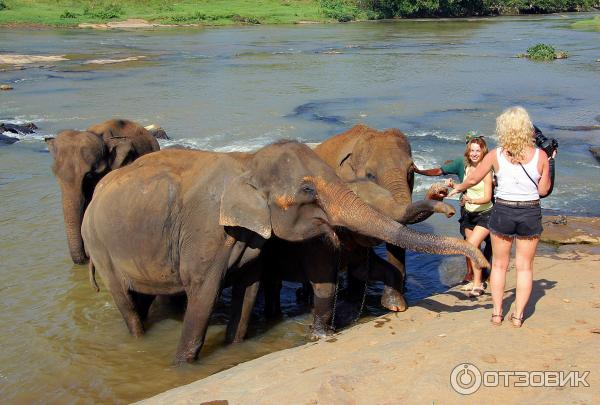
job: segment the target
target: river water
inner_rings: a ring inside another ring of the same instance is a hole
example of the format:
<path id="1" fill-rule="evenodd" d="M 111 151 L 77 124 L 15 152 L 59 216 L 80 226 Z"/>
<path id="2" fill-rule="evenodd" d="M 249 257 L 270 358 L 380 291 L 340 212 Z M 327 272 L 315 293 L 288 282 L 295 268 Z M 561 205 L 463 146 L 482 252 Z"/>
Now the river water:
<path id="1" fill-rule="evenodd" d="M 589 15 L 568 14 L 551 16 L 437 21 L 368 22 L 351 24 L 122 31 L 0 29 L 0 53 L 64 55 L 69 59 L 23 70 L 0 72 L 0 82 L 13 84 L 14 91 L 0 93 L 0 121 L 37 123 L 39 134 L 0 149 L 0 397 L 4 402 L 117 403 L 134 401 L 192 381 L 266 353 L 304 343 L 310 317 L 295 302 L 295 285 L 285 285 L 283 322 L 268 324 L 258 315 L 246 343 L 230 346 L 223 345 L 225 309 L 217 310 L 198 363 L 174 369 L 171 365 L 181 327 L 181 312 L 166 304 L 153 309 L 150 328 L 143 339 L 130 338 L 121 317 L 104 288 L 96 295 L 88 285 L 86 267 L 72 265 L 67 252 L 58 187 L 50 171 L 51 159 L 41 139 L 67 127 L 80 129 L 115 116 L 162 125 L 174 140 L 162 142 L 163 147 L 175 144 L 222 151 L 254 149 L 282 137 L 316 143 L 361 121 L 376 128 L 398 127 L 409 136 L 417 165 L 429 168 L 462 154 L 464 133 L 473 128 L 491 137 L 495 118 L 506 106 L 523 104 L 546 135 L 556 137 L 561 144 L 555 193 L 542 203 L 545 209 L 580 215 L 600 215 L 599 165 L 586 150 L 591 145 L 600 145 L 600 131 L 574 131 L 572 126 L 596 125 L 600 111 L 600 32 L 572 30 L 570 24 Z M 463 259 L 411 254 L 408 261 L 408 296 L 410 303 L 447 288 L 461 278 L 464 267 Z M 540 41 L 569 52 L 570 58 L 543 64 L 513 57 Z M 418 226 L 425 231 L 457 235 L 456 221 L 435 217 Z M 416 195 L 418 199 L 435 179 L 417 178 Z M 376 295 L 368 295 L 367 315 L 379 314 Z M 96 59 L 138 59 L 116 64 L 88 63 Z"/>

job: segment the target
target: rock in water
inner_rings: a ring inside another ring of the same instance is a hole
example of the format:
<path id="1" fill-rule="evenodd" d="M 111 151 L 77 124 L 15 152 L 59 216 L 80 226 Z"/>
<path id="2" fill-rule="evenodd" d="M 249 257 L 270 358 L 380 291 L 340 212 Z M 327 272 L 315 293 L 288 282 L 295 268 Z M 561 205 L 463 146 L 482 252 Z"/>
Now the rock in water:
<path id="1" fill-rule="evenodd" d="M 0 84 L 0 90 L 13 90 L 13 87 L 10 85 L 6 84 L 2 84 L 1 86 Z"/>
<path id="2" fill-rule="evenodd" d="M 38 128 L 34 123 L 16 124 L 4 123 L 0 122 L 0 133 L 4 132 L 8 132 L 18 134 L 33 134 Z"/>
<path id="3" fill-rule="evenodd" d="M 14 143 L 18 141 L 20 139 L 2 135 L 4 134 L 0 134 L 0 145 L 9 145 Z"/>
<path id="4" fill-rule="evenodd" d="M 593 156 L 599 161 L 600 161 L 600 146 L 593 146 L 589 148 L 589 149 Z"/>

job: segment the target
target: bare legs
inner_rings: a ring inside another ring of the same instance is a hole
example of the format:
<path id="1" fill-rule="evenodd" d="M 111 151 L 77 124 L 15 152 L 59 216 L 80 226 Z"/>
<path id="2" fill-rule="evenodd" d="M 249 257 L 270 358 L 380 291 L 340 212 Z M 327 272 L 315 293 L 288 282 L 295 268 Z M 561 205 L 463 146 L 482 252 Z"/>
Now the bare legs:
<path id="1" fill-rule="evenodd" d="M 512 321 L 515 326 L 520 326 L 521 322 L 518 319 L 522 319 L 525 307 L 529 299 L 532 288 L 533 261 L 535 254 L 539 238 L 516 238 L 516 260 L 515 260 L 517 275 L 516 297 L 514 309 L 514 315 L 516 319 Z M 493 314 L 496 315 L 502 314 L 502 306 L 505 284 L 506 272 L 508 268 L 513 238 L 505 237 L 494 234 L 491 237 L 494 256 L 492 264 L 492 270 L 490 278 L 493 306 Z"/>
<path id="2" fill-rule="evenodd" d="M 478 248 L 485 239 L 489 233 L 489 230 L 480 226 L 476 226 L 472 229 L 465 229 L 465 231 L 467 242 Z M 474 265 L 470 259 L 467 259 L 468 272 L 473 271 L 473 288 L 481 287 L 482 281 L 482 269 Z"/>

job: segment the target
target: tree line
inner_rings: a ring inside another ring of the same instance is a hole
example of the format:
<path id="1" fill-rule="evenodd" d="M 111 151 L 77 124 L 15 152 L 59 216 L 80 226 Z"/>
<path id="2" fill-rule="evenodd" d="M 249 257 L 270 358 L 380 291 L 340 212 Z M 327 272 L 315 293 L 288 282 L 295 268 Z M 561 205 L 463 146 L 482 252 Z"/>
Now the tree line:
<path id="1" fill-rule="evenodd" d="M 320 0 L 321 7 L 325 14 L 332 18 L 349 21 L 365 14 L 371 19 L 401 17 L 413 18 L 418 17 L 452 17 L 485 16 L 516 14 L 537 14 L 574 11 L 585 11 L 600 7 L 600 0 Z"/>

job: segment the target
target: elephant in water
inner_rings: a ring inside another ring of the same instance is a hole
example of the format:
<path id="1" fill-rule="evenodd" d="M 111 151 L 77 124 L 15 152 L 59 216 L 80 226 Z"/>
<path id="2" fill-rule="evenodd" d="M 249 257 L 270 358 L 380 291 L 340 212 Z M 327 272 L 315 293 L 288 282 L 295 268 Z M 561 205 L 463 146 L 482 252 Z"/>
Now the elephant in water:
<path id="1" fill-rule="evenodd" d="M 381 241 L 355 232 L 339 230 L 338 235 L 340 243 L 336 246 L 318 239 L 294 243 L 276 238 L 266 243 L 261 259 L 263 270 L 262 284 L 265 296 L 265 314 L 269 319 L 281 316 L 280 298 L 281 280 L 305 283 L 304 292 L 313 294 L 313 311 L 314 317 L 311 329 L 311 339 L 326 337 L 332 324 L 338 271 L 347 269 L 349 283 L 354 280 L 383 282 L 382 306 L 393 311 L 402 311 L 407 308 L 403 297 L 404 277 L 397 268 L 377 255 L 371 248 Z M 434 212 L 442 213 L 449 217 L 455 214 L 455 208 L 440 201 L 428 200 L 419 201 L 407 207 L 402 206 L 395 201 L 389 191 L 368 180 L 356 180 L 344 184 L 349 188 L 362 200 L 381 213 L 390 217 L 403 225 L 415 223 Z M 246 325 L 241 325 L 241 329 L 237 331 L 227 329 L 227 340 L 237 342 L 243 339 Z"/>
<path id="2" fill-rule="evenodd" d="M 147 130 L 132 121 L 112 119 L 100 124 L 89 127 L 86 131 L 66 130 L 60 131 L 55 138 L 45 138 L 47 145 L 54 159 L 52 169 L 60 186 L 66 234 L 71 257 L 74 263 L 79 264 L 85 263 L 87 259 L 85 253 L 80 229 L 84 212 L 92 197 L 94 189 L 98 181 L 109 172 L 130 163 L 138 157 L 160 149 L 158 142 Z"/>
<path id="3" fill-rule="evenodd" d="M 415 202 L 411 201 L 414 184 L 414 166 L 410 144 L 405 135 L 399 129 L 389 129 L 379 131 L 362 124 L 358 124 L 347 131 L 329 138 L 324 141 L 315 148 L 317 155 L 328 164 L 343 181 L 348 182 L 365 181 L 386 189 L 391 195 L 393 203 L 380 199 L 378 208 L 386 215 L 406 224 L 421 222 L 436 212 L 452 215 L 445 207 L 439 203 L 447 194 L 446 189 L 434 185 L 427 194 L 426 199 Z M 387 243 L 388 259 L 401 273 L 405 280 L 405 249 Z M 403 299 L 398 304 L 396 310 L 406 310 L 406 304 Z"/>
<path id="4" fill-rule="evenodd" d="M 142 157 L 126 167 L 110 173 L 98 184 L 93 198 L 84 215 L 82 233 L 86 250 L 90 257 L 90 276 L 96 269 L 109 290 L 131 333 L 137 337 L 144 333 L 142 319 L 154 296 L 185 293 L 188 302 L 176 358 L 177 362 L 194 361 L 202 347 L 209 320 L 224 277 L 242 273 L 240 278 L 247 279 L 245 271 L 258 256 L 265 242 L 273 236 L 288 241 L 302 241 L 322 235 L 334 245 L 339 243 L 335 227 L 340 227 L 405 248 L 420 251 L 467 255 L 483 267 L 489 266 L 479 250 L 461 240 L 424 234 L 407 228 L 376 211 L 357 197 L 310 148 L 297 142 L 283 141 L 265 147 L 254 153 L 222 153 L 188 150 L 165 150 Z M 245 301 L 253 304 L 258 284 L 255 278 L 247 287 Z"/>

